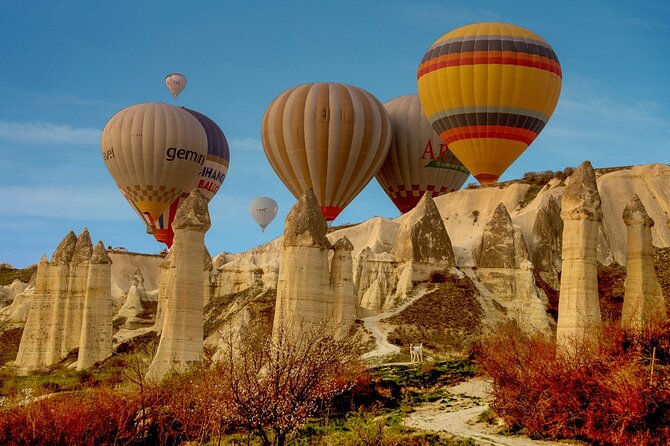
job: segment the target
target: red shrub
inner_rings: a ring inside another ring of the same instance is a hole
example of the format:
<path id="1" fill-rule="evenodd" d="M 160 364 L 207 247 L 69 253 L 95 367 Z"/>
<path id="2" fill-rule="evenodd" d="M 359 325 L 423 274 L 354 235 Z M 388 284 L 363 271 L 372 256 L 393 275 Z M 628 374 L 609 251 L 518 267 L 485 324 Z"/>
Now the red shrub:
<path id="1" fill-rule="evenodd" d="M 525 335 L 516 325 L 509 323 L 500 326 L 483 341 L 478 355 L 480 361 L 493 380 L 494 410 L 510 425 L 522 429 L 531 437 L 575 438 L 604 444 L 670 444 L 670 432 L 667 427 L 670 420 L 670 374 L 657 365 L 657 378 L 650 384 L 650 371 L 639 344 L 644 344 L 644 339 L 638 339 L 637 344 L 630 341 L 630 336 L 617 329 L 609 328 L 604 329 L 600 352 L 584 352 L 577 360 L 555 355 L 555 344 L 542 338 Z M 670 330 L 666 330 L 664 336 L 670 336 Z"/>

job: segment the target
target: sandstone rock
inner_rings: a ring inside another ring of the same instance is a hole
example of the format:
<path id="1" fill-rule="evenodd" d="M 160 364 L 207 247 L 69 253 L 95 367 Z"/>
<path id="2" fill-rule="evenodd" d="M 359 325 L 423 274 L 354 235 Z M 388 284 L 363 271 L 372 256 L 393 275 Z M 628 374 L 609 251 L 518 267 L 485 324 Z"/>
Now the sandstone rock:
<path id="1" fill-rule="evenodd" d="M 344 236 L 333 245 L 334 254 L 331 263 L 331 287 L 333 295 L 334 305 L 334 324 L 340 336 L 348 335 L 349 329 L 356 319 L 356 310 L 357 302 L 356 295 L 354 291 L 352 256 L 353 244 Z"/>
<path id="2" fill-rule="evenodd" d="M 522 263 L 528 260 L 528 254 L 525 242 L 519 228 L 515 228 L 504 204 L 500 203 L 497 207 L 492 218 L 485 226 L 480 247 L 476 255 L 477 261 L 477 266 L 481 268 L 519 268 Z"/>
<path id="3" fill-rule="evenodd" d="M 601 203 L 597 188 L 594 170 L 589 162 L 585 161 L 578 168 L 571 177 L 569 184 L 563 192 L 561 206 L 561 216 L 564 221 L 562 255 L 562 272 L 560 290 L 557 329 L 557 344 L 560 350 L 569 355 L 574 355 L 584 347 L 589 348 L 597 343 L 597 332 L 601 324 L 601 318 L 598 295 L 597 260 L 598 228 L 602 218 Z"/>
<path id="4" fill-rule="evenodd" d="M 664 298 L 655 270 L 651 228 L 655 223 L 649 216 L 644 206 L 637 195 L 633 196 L 621 215 L 627 227 L 627 271 L 621 320 L 622 328 L 633 330 L 641 330 L 651 324 L 665 321 L 667 316 Z"/>
<path id="5" fill-rule="evenodd" d="M 174 236 L 173 257 L 170 261 L 174 263 L 172 285 L 167 287 L 167 298 L 164 302 L 164 322 L 161 336 L 156 354 L 147 372 L 146 379 L 157 382 L 172 370 L 179 370 L 201 359 L 204 338 L 203 323 L 204 278 L 203 261 L 205 254 L 204 237 L 211 224 L 206 199 L 196 188 L 184 201 L 178 210 L 173 223 Z"/>
<path id="6" fill-rule="evenodd" d="M 49 333 L 51 312 L 48 291 L 49 263 L 43 254 L 37 268 L 35 288 L 33 292 L 30 307 L 15 363 L 18 375 L 26 375 L 29 371 L 38 369 L 47 365 L 45 354 L 46 352 L 46 344 Z"/>
<path id="7" fill-rule="evenodd" d="M 392 290 L 395 285 L 396 279 L 396 263 L 393 257 L 387 253 L 373 253 L 371 249 L 365 248 L 360 254 L 357 260 L 356 272 L 354 278 L 357 300 L 360 306 L 374 311 L 378 311 L 370 307 L 370 302 L 376 301 L 368 298 L 364 299 L 363 297 L 375 281 L 383 294 L 385 295 Z M 384 305 L 385 301 L 382 295 L 382 299 L 379 303 L 379 309 Z"/>
<path id="8" fill-rule="evenodd" d="M 396 260 L 400 262 L 411 260 L 416 262 L 433 263 L 439 263 L 450 267 L 455 265 L 454 255 L 450 239 L 441 216 L 430 194 L 426 193 L 414 209 L 409 217 L 403 222 L 398 231 L 398 235 L 392 253 Z"/>
<path id="9" fill-rule="evenodd" d="M 298 201 L 287 215 L 284 234 L 284 247 L 291 246 L 305 247 L 312 246 L 322 248 L 331 248 L 330 243 L 326 237 L 327 225 L 313 191 L 310 188 Z"/>
<path id="10" fill-rule="evenodd" d="M 561 269 L 562 236 L 563 228 L 563 221 L 560 216 L 560 207 L 557 200 L 551 195 L 543 207 L 539 208 L 533 224 L 532 235 L 532 250 L 530 254 L 531 260 L 535 268 L 539 273 L 543 280 L 553 287 L 554 289 L 558 289 L 560 283 L 558 279 L 558 274 Z"/>
<path id="11" fill-rule="evenodd" d="M 308 190 L 298 201 L 287 215 L 281 255 L 277 291 L 277 301 L 273 323 L 273 336 L 277 337 L 280 333 L 285 332 L 292 336 L 298 336 L 302 327 L 310 325 L 321 325 L 327 322 L 332 322 L 335 315 L 335 306 L 330 285 L 329 260 L 330 243 L 326 237 L 327 226 L 317 201 L 312 191 Z"/>
<path id="12" fill-rule="evenodd" d="M 112 355 L 112 309 L 111 286 L 111 261 L 101 241 L 97 243 L 90 259 L 86 295 L 81 327 L 82 325 L 78 354 L 77 369 L 82 370 L 90 367 L 94 364 Z"/>

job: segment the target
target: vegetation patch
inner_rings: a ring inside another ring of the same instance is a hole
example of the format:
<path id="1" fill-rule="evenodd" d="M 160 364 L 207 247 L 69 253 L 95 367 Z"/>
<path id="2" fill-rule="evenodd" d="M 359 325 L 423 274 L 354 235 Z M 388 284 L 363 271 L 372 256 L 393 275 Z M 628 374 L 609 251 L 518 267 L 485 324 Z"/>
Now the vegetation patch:
<path id="1" fill-rule="evenodd" d="M 18 352 L 23 330 L 23 328 L 14 328 L 1 331 L 0 329 L 0 366 L 6 362 L 15 360 Z"/>
<path id="2" fill-rule="evenodd" d="M 233 317 L 242 310 L 247 310 L 251 312 L 251 320 L 265 326 L 272 326 L 272 321 L 274 317 L 274 310 L 276 298 L 276 289 L 266 289 L 259 285 L 254 286 L 233 294 L 213 297 L 207 304 L 204 309 L 205 316 L 204 329 L 205 338 L 211 335 L 224 325 Z"/>
<path id="3" fill-rule="evenodd" d="M 666 305 L 670 310 L 670 248 L 658 248 L 654 247 L 654 253 L 655 267 L 658 280 L 663 292 L 664 297 L 666 301 Z"/>
<path id="4" fill-rule="evenodd" d="M 479 335 L 481 329 L 480 325 L 483 312 L 477 298 L 477 290 L 469 278 L 465 277 L 460 278 L 452 274 L 446 272 L 441 274 L 433 290 L 424 295 L 399 313 L 382 321 L 397 326 L 388 336 L 388 341 L 396 345 L 405 346 L 414 343 L 423 343 L 426 348 L 440 353 L 467 352 L 471 344 Z"/>
<path id="5" fill-rule="evenodd" d="M 0 265 L 0 286 L 5 286 L 10 285 L 13 281 L 17 279 L 27 284 L 37 269 L 37 265 L 33 265 L 23 269 L 16 269 L 7 264 L 2 264 L 4 265 Z"/>
<path id="6" fill-rule="evenodd" d="M 528 336 L 512 321 L 496 327 L 483 341 L 476 359 L 492 378 L 493 409 L 512 429 L 524 432 L 533 438 L 568 439 L 584 440 L 590 444 L 613 445 L 666 445 L 670 443 L 670 325 L 658 326 L 640 333 L 627 333 L 618 328 L 616 323 L 603 327 L 598 342 L 599 348 L 583 348 L 573 356 L 557 355 L 555 343 L 540 336 Z"/>
<path id="7" fill-rule="evenodd" d="M 607 266 L 600 264 L 598 266 L 598 287 L 601 311 L 603 320 L 608 321 L 616 321 L 620 320 L 624 296 L 624 284 L 626 276 L 626 268 L 616 263 L 613 263 Z"/>

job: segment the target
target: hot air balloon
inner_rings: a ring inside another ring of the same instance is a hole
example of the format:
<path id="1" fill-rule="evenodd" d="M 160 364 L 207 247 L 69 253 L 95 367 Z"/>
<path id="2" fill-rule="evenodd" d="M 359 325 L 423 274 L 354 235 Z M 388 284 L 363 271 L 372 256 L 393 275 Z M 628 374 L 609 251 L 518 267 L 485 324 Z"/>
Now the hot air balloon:
<path id="1" fill-rule="evenodd" d="M 165 83 L 168 90 L 172 93 L 174 100 L 183 91 L 186 86 L 187 82 L 187 78 L 183 74 L 177 73 L 169 73 L 165 78 Z"/>
<path id="2" fill-rule="evenodd" d="M 446 34 L 436 41 L 426 53 L 418 68 L 418 93 L 424 111 L 434 129 L 457 157 L 482 184 L 494 183 L 507 168 L 532 142 L 544 127 L 555 109 L 560 94 L 562 77 L 561 68 L 556 54 L 546 41 L 536 34 L 519 26 L 499 23 L 478 23 L 459 28 Z"/>
<path id="3" fill-rule="evenodd" d="M 249 205 L 249 211 L 251 216 L 261 228 L 263 233 L 266 227 L 272 222 L 276 215 L 278 210 L 278 206 L 275 200 L 269 197 L 259 197 L 252 200 Z"/>
<path id="4" fill-rule="evenodd" d="M 435 197 L 460 188 L 469 176 L 468 171 L 446 146 L 424 115 L 417 95 L 406 95 L 391 100 L 384 105 L 391 119 L 393 130 L 393 139 L 387 156 L 376 176 L 378 182 L 399 210 L 404 213 L 414 208 L 424 194 L 429 192 Z"/>
<path id="5" fill-rule="evenodd" d="M 266 156 L 276 173 L 295 197 L 299 199 L 310 187 L 314 191 L 326 221 L 332 221 L 347 206 L 375 175 L 387 154 L 391 139 L 391 126 L 389 117 L 382 105 L 375 97 L 360 88 L 340 83 L 311 83 L 297 86 L 282 93 L 271 103 L 264 115 L 262 127 L 262 142 Z"/>
<path id="6" fill-rule="evenodd" d="M 205 161 L 189 190 L 175 199 L 156 221 L 156 229 L 154 235 L 157 241 L 162 242 L 171 247 L 174 236 L 172 224 L 178 208 L 181 203 L 193 188 L 198 188 L 205 198 L 210 201 L 218 191 L 227 174 L 230 156 L 228 143 L 220 127 L 208 117 L 194 110 L 183 108 L 197 119 L 204 129 L 207 136 L 207 153 Z"/>
<path id="7" fill-rule="evenodd" d="M 200 122 L 190 113 L 178 107 L 160 103 L 143 103 L 130 106 L 118 112 L 108 121 L 103 130 L 101 140 L 102 156 L 105 164 L 121 192 L 145 223 L 149 232 L 156 226 L 156 221 L 164 210 L 182 193 L 189 192 L 195 178 L 205 162 L 207 153 L 207 136 Z"/>

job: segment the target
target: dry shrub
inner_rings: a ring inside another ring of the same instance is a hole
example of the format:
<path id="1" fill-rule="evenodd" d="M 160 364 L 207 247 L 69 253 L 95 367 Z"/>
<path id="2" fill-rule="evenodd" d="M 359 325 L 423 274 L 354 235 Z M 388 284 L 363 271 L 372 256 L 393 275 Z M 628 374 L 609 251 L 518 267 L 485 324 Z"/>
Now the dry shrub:
<path id="1" fill-rule="evenodd" d="M 76 393 L 57 396 L 34 402 L 27 402 L 6 408 L 0 408 L 0 445 L 81 445 L 130 444 L 136 436 L 133 426 L 133 419 L 139 408 L 139 402 L 134 396 L 123 394 L 107 389 L 97 389 L 83 393 Z"/>
<path id="2" fill-rule="evenodd" d="M 596 352 L 584 351 L 573 360 L 556 354 L 555 344 L 542 338 L 526 335 L 515 323 L 511 322 L 499 326 L 483 340 L 478 352 L 478 358 L 493 380 L 492 390 L 494 399 L 493 408 L 510 426 L 523 430 L 532 437 L 567 438 L 580 439 L 605 445 L 670 444 L 670 374 L 665 366 L 656 364 L 656 376 L 652 382 L 646 352 L 651 343 L 663 343 L 658 339 L 670 340 L 670 328 L 658 329 L 653 334 L 631 335 L 612 327 L 606 327 L 602 333 L 601 348 Z"/>

